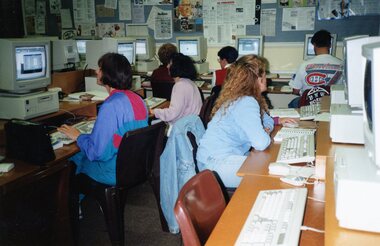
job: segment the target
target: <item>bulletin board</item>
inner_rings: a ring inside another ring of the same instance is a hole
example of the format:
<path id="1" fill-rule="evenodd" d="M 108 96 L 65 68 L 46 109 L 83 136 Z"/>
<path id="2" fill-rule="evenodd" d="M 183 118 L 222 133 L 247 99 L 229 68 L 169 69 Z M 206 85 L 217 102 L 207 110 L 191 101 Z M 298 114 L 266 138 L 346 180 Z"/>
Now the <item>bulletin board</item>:
<path id="1" fill-rule="evenodd" d="M 276 19 L 275 36 L 271 37 L 265 37 L 265 42 L 303 42 L 305 34 L 314 32 L 321 29 L 325 29 L 338 35 L 338 41 L 339 41 L 348 36 L 366 34 L 372 36 L 379 35 L 380 25 L 380 15 L 351 16 L 347 18 L 334 20 L 318 20 L 317 15 L 315 18 L 315 23 L 314 30 L 306 31 L 282 31 L 281 27 L 283 8 L 279 7 L 278 4 L 270 3 L 272 4 L 261 4 L 261 9 L 276 9 Z M 46 35 L 60 35 L 58 16 L 47 13 Z M 157 40 L 158 43 L 171 42 L 175 42 L 175 37 L 182 36 L 203 35 L 202 29 L 196 29 L 195 31 L 187 33 L 185 32 L 173 32 L 173 36 L 171 39 L 161 40 Z M 118 9 L 114 9 L 115 14 L 114 17 L 97 17 L 95 22 L 99 23 L 122 22 L 126 24 L 131 24 L 133 21 L 120 21 L 118 18 Z M 260 25 L 247 25 L 246 30 L 246 35 L 260 35 Z M 62 8 L 68 8 L 72 9 L 72 0 L 61 0 Z M 144 6 L 144 10 L 145 18 L 147 18 L 153 6 Z M 159 8 L 165 10 L 173 10 L 173 5 L 160 5 Z M 95 0 L 95 4 L 104 4 L 104 0 Z M 149 29 L 149 33 L 153 36 L 153 30 Z M 133 5 L 135 0 L 131 0 Z"/>

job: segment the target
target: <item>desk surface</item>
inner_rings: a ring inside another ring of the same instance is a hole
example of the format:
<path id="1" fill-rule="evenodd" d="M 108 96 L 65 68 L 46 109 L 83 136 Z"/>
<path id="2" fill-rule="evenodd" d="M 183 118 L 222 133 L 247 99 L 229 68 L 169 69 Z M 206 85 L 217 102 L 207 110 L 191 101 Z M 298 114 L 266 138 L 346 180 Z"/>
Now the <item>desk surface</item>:
<path id="1" fill-rule="evenodd" d="M 211 246 L 230 245 L 234 244 L 247 217 L 253 205 L 260 190 L 277 189 L 293 188 L 294 186 L 289 185 L 280 181 L 278 178 L 274 178 L 262 176 L 258 176 L 246 175 L 237 189 L 205 245 Z M 325 203 L 309 199 L 307 201 L 303 225 L 319 229 L 324 229 L 324 204 Z M 301 231 L 300 245 L 305 245 L 309 246 L 314 245 L 320 245 L 325 235 L 309 231 Z M 308 196 L 322 200 L 324 200 L 325 186 L 323 182 L 315 185 L 308 185 Z"/>

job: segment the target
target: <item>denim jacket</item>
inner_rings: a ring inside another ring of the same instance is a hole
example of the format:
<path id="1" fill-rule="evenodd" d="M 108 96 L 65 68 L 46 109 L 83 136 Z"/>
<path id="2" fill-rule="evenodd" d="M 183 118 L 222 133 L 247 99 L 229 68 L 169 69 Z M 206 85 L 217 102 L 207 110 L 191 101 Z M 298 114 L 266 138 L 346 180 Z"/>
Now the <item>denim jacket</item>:
<path id="1" fill-rule="evenodd" d="M 192 150 L 193 150 L 191 143 L 187 136 L 187 132 L 191 132 L 195 137 L 198 145 L 200 139 L 205 131 L 203 124 L 198 115 L 191 115 L 184 117 L 174 123 L 164 150 L 160 158 L 160 187 L 161 207 L 171 233 L 179 233 L 179 227 L 175 218 L 174 211 L 174 206 L 180 190 L 187 181 L 196 174 Z"/>

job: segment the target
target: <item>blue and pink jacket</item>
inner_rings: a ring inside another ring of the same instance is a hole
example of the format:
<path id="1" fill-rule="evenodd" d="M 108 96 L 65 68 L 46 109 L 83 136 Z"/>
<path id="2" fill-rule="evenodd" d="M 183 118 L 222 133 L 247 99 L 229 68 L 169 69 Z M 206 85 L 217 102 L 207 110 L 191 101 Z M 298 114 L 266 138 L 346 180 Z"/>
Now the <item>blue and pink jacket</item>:
<path id="1" fill-rule="evenodd" d="M 148 125 L 148 112 L 145 104 L 141 97 L 129 90 L 113 90 L 108 98 L 103 103 L 99 111 L 93 130 L 91 134 L 81 134 L 77 140 L 77 144 L 81 151 L 70 159 L 77 165 L 77 173 L 83 173 L 95 180 L 101 183 L 112 185 L 116 185 L 116 160 L 118 149 L 124 134 L 128 131 L 144 127 Z"/>

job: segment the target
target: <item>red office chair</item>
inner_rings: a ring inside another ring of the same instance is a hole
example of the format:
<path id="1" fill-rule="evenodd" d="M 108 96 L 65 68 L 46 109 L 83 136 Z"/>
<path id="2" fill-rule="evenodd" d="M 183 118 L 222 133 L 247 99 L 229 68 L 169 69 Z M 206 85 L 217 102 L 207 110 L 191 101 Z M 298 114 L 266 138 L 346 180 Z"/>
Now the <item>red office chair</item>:
<path id="1" fill-rule="evenodd" d="M 175 205 L 174 212 L 181 231 L 183 242 L 185 246 L 193 246 L 204 245 L 215 226 L 226 206 L 226 202 L 220 186 L 212 171 L 208 170 L 204 170 L 192 177 L 182 188 L 179 194 Z"/>

